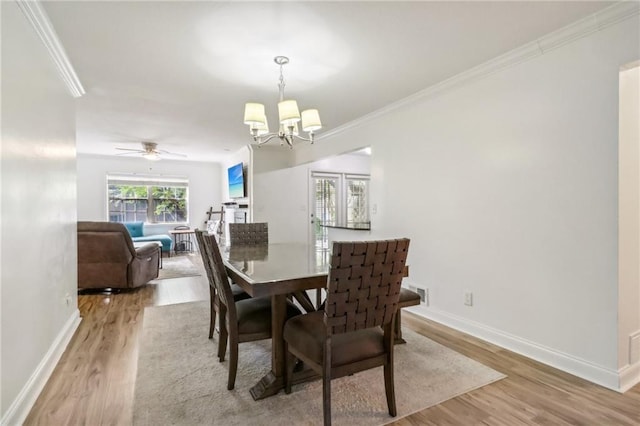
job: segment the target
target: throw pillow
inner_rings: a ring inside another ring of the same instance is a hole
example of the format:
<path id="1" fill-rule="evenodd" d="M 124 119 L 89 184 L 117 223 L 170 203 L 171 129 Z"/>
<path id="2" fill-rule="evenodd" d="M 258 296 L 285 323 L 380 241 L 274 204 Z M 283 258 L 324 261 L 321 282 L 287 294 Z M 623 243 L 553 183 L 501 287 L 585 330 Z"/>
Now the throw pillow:
<path id="1" fill-rule="evenodd" d="M 132 238 L 138 237 L 142 237 L 143 235 L 143 227 L 144 223 L 142 222 L 127 222 L 123 224 L 125 225 L 125 226 L 129 232 Z"/>

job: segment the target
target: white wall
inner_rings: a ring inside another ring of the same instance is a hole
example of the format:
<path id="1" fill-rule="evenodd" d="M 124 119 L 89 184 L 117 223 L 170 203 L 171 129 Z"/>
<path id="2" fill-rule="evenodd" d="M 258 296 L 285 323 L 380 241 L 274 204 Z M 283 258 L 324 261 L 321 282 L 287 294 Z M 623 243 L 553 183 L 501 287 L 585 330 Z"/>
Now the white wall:
<path id="1" fill-rule="evenodd" d="M 186 176 L 189 180 L 189 220 L 188 225 L 194 228 L 205 228 L 206 213 L 210 207 L 218 211 L 222 200 L 221 166 L 217 163 L 190 162 L 169 160 L 151 161 L 141 158 L 130 158 L 90 155 L 78 155 L 78 220 L 97 221 L 108 221 L 107 206 L 106 175 L 110 173 L 129 173 L 154 174 L 176 176 Z M 145 233 L 165 232 L 176 225 L 159 225 L 145 225 Z"/>
<path id="2" fill-rule="evenodd" d="M 541 53 L 539 46 L 529 46 L 530 58 L 473 79 L 461 79 L 459 84 L 414 101 L 317 141 L 314 147 L 301 147 L 296 153 L 296 161 L 304 162 L 357 147 L 363 139 L 372 146 L 372 204 L 378 204 L 378 213 L 372 217 L 373 229 L 387 235 L 406 235 L 412 239 L 410 252 L 411 276 L 409 281 L 429 288 L 431 306 L 416 308 L 419 313 L 614 389 L 618 387 L 617 200 L 618 122 L 618 78 L 620 66 L 638 59 L 640 53 L 638 15 Z M 473 291 L 474 307 L 463 304 L 463 292 Z"/>
<path id="3" fill-rule="evenodd" d="M 1 2 L 2 54 L 1 243 L 1 390 L 1 424 L 19 424 L 24 419 L 43 386 L 79 322 L 76 293 L 77 285 L 75 118 L 74 100 L 67 90 L 42 43 L 15 2 Z"/>
<path id="4" fill-rule="evenodd" d="M 618 367 L 623 369 L 636 364 L 638 371 L 635 376 L 640 380 L 640 145 L 640 64 L 636 63 L 634 68 L 624 70 L 620 74 L 620 99 L 619 192 L 619 312 L 627 314 L 619 316 L 618 345 L 620 349 L 618 356 Z M 630 336 L 637 336 L 637 342 L 630 353 Z"/>

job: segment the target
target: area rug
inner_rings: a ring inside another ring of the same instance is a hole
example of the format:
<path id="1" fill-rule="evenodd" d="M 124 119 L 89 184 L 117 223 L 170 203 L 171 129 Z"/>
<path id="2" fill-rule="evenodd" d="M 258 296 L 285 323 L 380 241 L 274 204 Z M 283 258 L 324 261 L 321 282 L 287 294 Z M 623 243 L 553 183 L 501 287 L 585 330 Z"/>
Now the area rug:
<path id="1" fill-rule="evenodd" d="M 135 391 L 133 424 L 141 425 L 322 425 L 322 384 L 319 380 L 293 387 L 292 394 L 283 393 L 258 401 L 252 399 L 249 390 L 270 368 L 270 340 L 240 344 L 238 372 L 234 391 L 227 391 L 228 360 L 221 364 L 216 358 L 217 336 L 212 340 L 207 339 L 209 311 L 208 302 L 194 302 L 182 304 L 145 308 Z M 398 417 L 392 418 L 387 414 L 382 367 L 332 381 L 332 419 L 334 425 L 375 425 L 388 423 L 413 413 L 506 377 L 502 374 L 409 330 L 403 330 L 403 336 L 409 343 L 395 347 L 395 376 Z"/>
<path id="2" fill-rule="evenodd" d="M 162 259 L 162 267 L 159 271 L 158 281 L 159 280 L 192 276 L 196 276 L 204 274 L 204 270 L 201 266 L 201 261 L 199 258 L 199 254 L 176 255 L 171 257 L 166 257 Z"/>

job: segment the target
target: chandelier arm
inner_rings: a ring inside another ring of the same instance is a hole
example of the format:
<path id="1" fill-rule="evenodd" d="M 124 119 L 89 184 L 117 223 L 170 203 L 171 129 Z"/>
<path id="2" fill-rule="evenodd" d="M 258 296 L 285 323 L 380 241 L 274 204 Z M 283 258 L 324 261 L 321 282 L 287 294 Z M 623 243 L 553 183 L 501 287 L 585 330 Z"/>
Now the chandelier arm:
<path id="1" fill-rule="evenodd" d="M 268 142 L 272 139 L 277 136 L 280 136 L 276 133 L 272 133 L 268 134 L 260 136 L 256 136 L 254 137 L 254 141 L 258 143 L 258 145 L 262 145 Z M 266 135 L 266 139 L 265 137 Z"/>
<path id="2" fill-rule="evenodd" d="M 310 134 L 310 137 L 308 138 L 298 135 L 294 135 L 293 137 L 301 140 L 313 143 L 314 141 L 313 134 Z"/>
<path id="3" fill-rule="evenodd" d="M 295 136 L 289 135 L 285 135 L 284 140 L 285 138 L 286 143 L 288 144 L 290 148 L 293 148 L 293 140 Z"/>

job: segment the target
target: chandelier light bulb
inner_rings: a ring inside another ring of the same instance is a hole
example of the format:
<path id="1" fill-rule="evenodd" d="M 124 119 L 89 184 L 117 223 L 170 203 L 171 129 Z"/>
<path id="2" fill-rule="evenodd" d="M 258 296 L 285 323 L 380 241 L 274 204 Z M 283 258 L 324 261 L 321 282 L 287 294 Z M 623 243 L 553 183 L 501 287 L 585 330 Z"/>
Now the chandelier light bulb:
<path id="1" fill-rule="evenodd" d="M 252 133 L 255 131 L 256 136 L 261 136 L 265 135 L 269 133 L 269 129 L 268 122 L 266 116 L 263 116 L 263 123 L 258 123 L 250 126 Z"/>

